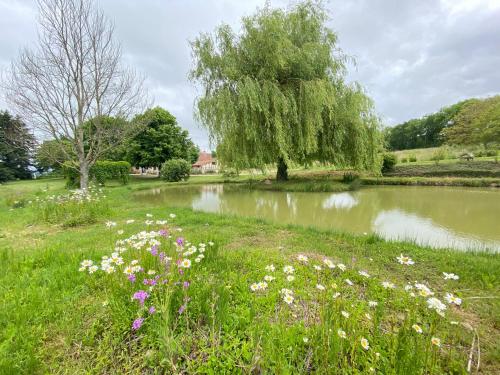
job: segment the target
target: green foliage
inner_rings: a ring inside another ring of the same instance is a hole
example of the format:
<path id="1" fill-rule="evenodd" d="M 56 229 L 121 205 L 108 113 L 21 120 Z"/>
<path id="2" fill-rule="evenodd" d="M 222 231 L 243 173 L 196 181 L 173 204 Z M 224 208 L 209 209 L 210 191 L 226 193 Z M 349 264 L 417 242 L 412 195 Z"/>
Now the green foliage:
<path id="1" fill-rule="evenodd" d="M 382 168 L 381 169 L 382 173 L 386 173 L 392 171 L 397 163 L 397 156 L 393 153 L 384 153 L 383 156 Z"/>
<path id="2" fill-rule="evenodd" d="M 188 179 L 190 174 L 191 167 L 190 163 L 183 159 L 172 159 L 167 161 L 162 165 L 160 173 L 161 178 L 167 181 L 172 182 L 176 182 Z"/>
<path id="3" fill-rule="evenodd" d="M 172 159 L 185 159 L 193 163 L 198 159 L 199 150 L 189 137 L 189 133 L 178 125 L 175 117 L 167 111 L 159 107 L 147 110 L 144 114 L 136 116 L 134 121 L 144 124 L 144 129 L 128 141 L 126 145 L 126 158 L 132 165 L 140 167 L 159 167 L 166 161 Z"/>
<path id="4" fill-rule="evenodd" d="M 441 131 L 451 124 L 455 115 L 465 106 L 468 101 L 463 101 L 447 107 L 443 108 L 437 112 L 418 119 L 413 119 L 396 126 L 390 128 L 386 128 L 384 132 L 387 145 L 390 150 L 398 150 L 434 147 L 442 145 L 444 140 L 441 135 Z"/>
<path id="5" fill-rule="evenodd" d="M 439 162 L 440 161 L 446 159 L 447 154 L 445 149 L 441 147 L 434 152 L 434 153 L 431 158 L 431 160 L 436 162 L 437 165 Z"/>
<path id="6" fill-rule="evenodd" d="M 470 145 L 477 144 L 484 145 L 486 148 L 491 145 L 496 145 L 500 144 L 500 95 L 484 99 L 474 99 L 469 101 L 454 118 L 453 125 L 443 130 L 442 134 L 445 138 L 448 144 Z"/>
<path id="7" fill-rule="evenodd" d="M 408 157 L 409 162 L 417 162 L 417 158 L 416 155 L 412 154 L 410 154 L 409 159 Z"/>
<path id="8" fill-rule="evenodd" d="M 42 141 L 42 144 L 36 149 L 35 158 L 37 168 L 41 170 L 46 171 L 50 169 L 55 170 L 59 170 L 64 162 L 77 159 L 72 149 L 71 142 L 64 140 L 59 141 L 55 140 Z"/>
<path id="9" fill-rule="evenodd" d="M 91 167 L 90 171 L 90 175 L 98 184 L 104 185 L 106 180 L 118 180 L 124 185 L 128 183 L 131 166 L 129 162 L 123 161 L 98 161 Z"/>
<path id="10" fill-rule="evenodd" d="M 31 153 L 35 145 L 35 141 L 34 137 L 22 120 L 18 117 L 13 117 L 6 111 L 0 111 L 0 182 L 16 179 L 27 179 L 31 178 L 31 173 L 29 169 Z"/>
<path id="11" fill-rule="evenodd" d="M 342 183 L 346 183 L 347 184 L 351 183 L 356 180 L 360 178 L 360 176 L 358 173 L 351 171 L 347 171 L 349 172 L 345 172 L 342 177 Z"/>
<path id="12" fill-rule="evenodd" d="M 239 172 L 237 169 L 231 168 L 225 168 L 222 172 L 222 176 L 225 178 L 234 178 L 239 176 Z"/>
<path id="13" fill-rule="evenodd" d="M 97 161 L 90 169 L 89 178 L 99 184 L 104 185 L 109 180 L 118 180 L 124 185 L 128 183 L 129 179 L 131 164 L 125 161 Z M 76 164 L 71 162 L 65 162 L 63 165 L 63 173 L 66 179 L 67 185 L 69 187 L 74 187 L 79 185 L 79 180 L 80 176 Z"/>
<path id="14" fill-rule="evenodd" d="M 142 124 L 136 121 L 128 121 L 124 118 L 108 116 L 102 116 L 98 118 L 91 119 L 83 124 L 84 150 L 89 153 L 90 147 L 95 147 L 96 140 L 96 134 L 99 134 L 100 152 L 98 156 L 98 160 L 121 161 L 125 159 L 128 142 L 130 138 L 139 132 Z"/>
<path id="15" fill-rule="evenodd" d="M 197 102 L 197 115 L 202 123 L 209 131 L 211 139 L 217 146 L 217 155 L 222 164 L 241 169 L 249 167 L 264 168 L 265 165 L 283 161 L 280 175 L 286 176 L 286 167 L 295 162 L 303 165 L 310 161 L 328 161 L 340 166 L 348 166 L 358 169 L 375 169 L 379 144 L 378 120 L 373 111 L 372 103 L 358 85 L 348 85 L 344 82 L 346 57 L 337 47 L 337 35 L 326 26 L 327 13 L 318 2 L 303 2 L 288 10 L 265 7 L 252 16 L 243 18 L 241 34 L 237 35 L 227 24 L 219 27 L 213 35 L 203 34 L 191 43 L 195 62 L 189 78 L 203 86 L 204 94 Z"/>
<path id="16" fill-rule="evenodd" d="M 14 180 L 17 178 L 16 177 L 13 170 L 10 168 L 6 166 L 4 166 L 1 162 L 0 164 L 0 183 L 6 182 L 10 180 Z"/>

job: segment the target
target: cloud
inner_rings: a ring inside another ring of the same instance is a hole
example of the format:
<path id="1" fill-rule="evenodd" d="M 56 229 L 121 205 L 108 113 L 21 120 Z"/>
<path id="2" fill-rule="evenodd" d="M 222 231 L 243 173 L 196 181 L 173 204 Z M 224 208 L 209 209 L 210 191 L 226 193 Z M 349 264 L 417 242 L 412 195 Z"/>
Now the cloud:
<path id="1" fill-rule="evenodd" d="M 340 47 L 348 54 L 356 58 L 357 64 L 349 70 L 349 79 L 359 81 L 375 101 L 376 108 L 386 124 L 391 125 L 435 111 L 444 106 L 472 96 L 485 96 L 498 93 L 500 85 L 500 49 L 498 36 L 500 32 L 500 2 L 492 0 L 348 0 L 332 0 L 326 3 L 331 15 L 330 25 L 338 34 Z M 146 83 L 156 103 L 172 112 L 184 128 L 188 129 L 194 141 L 204 149 L 209 149 L 207 133 L 193 118 L 193 102 L 197 94 L 196 89 L 186 78 L 191 65 L 191 54 L 188 41 L 193 39 L 202 32 L 210 32 L 223 21 L 238 30 L 241 17 L 250 14 L 265 4 L 264 0 L 233 1 L 225 0 L 100 0 L 100 6 L 116 25 L 116 38 L 122 42 L 125 61 L 147 77 Z M 0 23 L 5 31 L 0 38 L 0 68 L 6 69 L 11 59 L 15 58 L 20 48 L 33 44 L 36 38 L 36 10 L 34 0 L 0 0 Z M 271 1 L 272 6 L 287 6 L 288 1 Z M 0 101 L 0 108 L 6 108 L 6 104 Z"/>

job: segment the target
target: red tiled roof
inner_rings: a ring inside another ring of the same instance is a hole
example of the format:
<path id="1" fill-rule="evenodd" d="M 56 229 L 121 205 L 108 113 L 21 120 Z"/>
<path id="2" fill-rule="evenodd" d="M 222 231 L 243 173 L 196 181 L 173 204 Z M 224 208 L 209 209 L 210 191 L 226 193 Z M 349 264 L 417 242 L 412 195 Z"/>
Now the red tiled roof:
<path id="1" fill-rule="evenodd" d="M 207 164 L 211 164 L 211 163 L 216 161 L 216 159 L 212 157 L 213 156 L 209 153 L 204 152 L 200 152 L 198 159 L 192 166 L 195 167 L 200 167 Z"/>

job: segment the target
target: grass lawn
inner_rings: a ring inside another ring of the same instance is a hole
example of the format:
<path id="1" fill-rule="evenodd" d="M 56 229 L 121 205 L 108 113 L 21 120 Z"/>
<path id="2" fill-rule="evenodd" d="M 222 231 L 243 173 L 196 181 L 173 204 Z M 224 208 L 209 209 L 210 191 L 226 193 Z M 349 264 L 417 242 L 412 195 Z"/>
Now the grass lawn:
<path id="1" fill-rule="evenodd" d="M 129 186 L 107 186 L 98 202 L 79 204 L 64 201 L 60 206 L 47 201 L 48 196 L 66 194 L 62 180 L 40 180 L 0 185 L 0 289 L 2 329 L 0 333 L 0 374 L 34 374 L 57 373 L 79 374 L 234 373 L 380 373 L 387 374 L 466 373 L 469 354 L 473 355 L 471 365 L 475 370 L 478 360 L 478 338 L 480 351 L 480 373 L 498 373 L 500 366 L 499 328 L 500 324 L 500 255 L 435 250 L 406 243 L 388 243 L 374 236 L 360 236 L 293 226 L 274 225 L 255 219 L 204 213 L 134 202 L 134 190 L 166 185 L 156 180 L 133 180 Z M 196 176 L 187 183 L 223 182 L 224 178 L 217 176 Z M 108 269 L 90 273 L 89 265 L 79 272 L 83 259 Z M 428 308 L 429 299 L 435 297 L 445 304 L 446 310 Z M 445 301 L 446 292 L 460 297 L 462 302 L 459 306 Z M 411 257 L 415 265 L 400 264 L 395 258 L 401 254 Z M 443 272 L 458 274 L 460 280 L 444 279 Z M 251 176 L 242 176 L 234 181 L 245 182 L 256 180 Z M 40 212 L 50 213 L 54 219 L 50 224 Z M 142 269 L 124 274 L 135 265 Z M 142 231 L 155 233 L 136 235 Z"/>

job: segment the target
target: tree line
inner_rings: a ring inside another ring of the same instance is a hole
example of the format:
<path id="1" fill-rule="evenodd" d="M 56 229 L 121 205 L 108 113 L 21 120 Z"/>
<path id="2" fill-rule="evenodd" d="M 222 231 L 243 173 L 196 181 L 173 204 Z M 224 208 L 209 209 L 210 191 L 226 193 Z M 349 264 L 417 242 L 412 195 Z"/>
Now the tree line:
<path id="1" fill-rule="evenodd" d="M 500 95 L 480 99 L 476 98 L 465 100 L 441 109 L 437 112 L 418 119 L 413 119 L 393 127 L 384 129 L 384 136 L 388 148 L 392 150 L 398 150 L 435 147 L 445 144 L 450 145 L 481 145 L 486 148 L 495 147 L 500 144 Z"/>
<path id="2" fill-rule="evenodd" d="M 100 120 L 107 128 L 112 135 L 117 127 L 140 127 L 138 131 L 118 141 L 105 138 L 101 142 L 108 142 L 114 146 L 103 145 L 107 150 L 96 160 L 127 161 L 132 165 L 139 167 L 160 167 L 165 161 L 173 159 L 184 159 L 191 164 L 195 162 L 199 153 L 199 149 L 191 140 L 188 132 L 179 126 L 175 117 L 168 111 L 159 107 L 155 107 L 135 116 L 129 121 L 119 118 L 107 117 Z M 66 162 L 77 163 L 79 158 L 74 151 L 70 139 L 61 138 L 37 142 L 31 131 L 20 117 L 14 117 L 6 111 L 0 113 L 0 182 L 16 179 L 29 179 L 34 171 L 46 172 L 60 170 Z M 88 128 L 95 126 L 91 120 L 83 124 L 84 131 L 84 149 L 91 147 L 90 142 L 85 136 L 89 132 Z"/>

